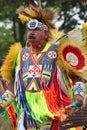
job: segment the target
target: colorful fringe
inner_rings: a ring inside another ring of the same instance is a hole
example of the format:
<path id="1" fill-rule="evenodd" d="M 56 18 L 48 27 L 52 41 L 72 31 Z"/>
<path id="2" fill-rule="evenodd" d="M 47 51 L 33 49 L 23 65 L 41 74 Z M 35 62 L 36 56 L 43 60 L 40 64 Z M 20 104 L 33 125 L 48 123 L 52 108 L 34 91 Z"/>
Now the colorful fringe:
<path id="1" fill-rule="evenodd" d="M 10 128 L 14 130 L 16 130 L 17 126 L 17 113 L 18 115 L 17 105 L 16 101 L 13 101 L 6 109 L 5 116 L 7 117 L 6 121 L 7 119 L 7 124 L 9 124 Z"/>
<path id="2" fill-rule="evenodd" d="M 54 115 L 49 111 L 47 107 L 45 98 L 44 97 L 43 91 L 41 91 L 37 93 L 32 93 L 26 92 L 26 98 L 30 107 L 32 110 L 35 116 L 36 117 L 32 117 L 36 119 L 34 120 L 38 120 L 41 124 L 42 123 L 44 119 L 45 121 L 47 117 L 54 118 Z"/>

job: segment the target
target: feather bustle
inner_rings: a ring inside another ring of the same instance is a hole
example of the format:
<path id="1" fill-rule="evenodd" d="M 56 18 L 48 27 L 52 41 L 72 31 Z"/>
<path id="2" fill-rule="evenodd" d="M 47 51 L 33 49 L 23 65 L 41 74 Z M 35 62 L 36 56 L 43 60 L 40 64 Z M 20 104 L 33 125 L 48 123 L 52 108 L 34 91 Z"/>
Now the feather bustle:
<path id="1" fill-rule="evenodd" d="M 72 40 L 68 39 L 70 40 L 62 40 L 59 46 L 58 51 L 58 60 L 57 61 L 59 65 L 60 65 L 62 69 L 66 71 L 66 73 L 70 75 L 70 74 L 74 74 L 81 77 L 82 78 L 86 80 L 87 80 L 87 47 L 86 49 L 85 45 L 80 44 L 72 42 L 74 41 Z M 63 50 L 66 46 L 70 46 L 78 48 L 80 50 L 82 55 L 84 56 L 85 60 L 85 66 L 81 69 L 78 70 L 70 65 L 69 63 L 64 60 L 63 55 Z"/>
<path id="2" fill-rule="evenodd" d="M 2 66 L 0 70 L 1 72 L 2 77 L 7 81 L 10 82 L 14 79 L 13 74 L 13 69 L 12 68 L 15 61 L 19 52 L 22 50 L 22 47 L 20 42 L 16 43 L 10 47 L 9 51 L 6 57 Z"/>

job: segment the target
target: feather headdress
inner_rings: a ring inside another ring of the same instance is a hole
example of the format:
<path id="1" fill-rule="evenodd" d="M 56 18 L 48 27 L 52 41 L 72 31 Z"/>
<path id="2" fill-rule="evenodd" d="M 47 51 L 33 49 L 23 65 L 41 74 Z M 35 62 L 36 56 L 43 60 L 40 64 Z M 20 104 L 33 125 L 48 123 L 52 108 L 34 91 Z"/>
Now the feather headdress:
<path id="1" fill-rule="evenodd" d="M 17 11 L 17 12 L 19 15 L 19 17 L 22 23 L 23 22 L 24 23 L 29 21 L 31 19 L 37 19 L 42 21 L 47 25 L 49 29 L 51 29 L 55 28 L 54 21 L 55 20 L 57 19 L 58 15 L 57 14 L 57 10 L 56 10 L 53 8 L 43 8 L 45 9 L 38 7 L 37 8 L 31 5 L 29 7 L 23 8 L 25 7 L 20 7 Z"/>
<path id="2" fill-rule="evenodd" d="M 50 39 L 51 37 L 51 30 L 54 29 L 55 29 L 55 22 L 53 21 L 56 21 L 58 16 L 58 14 L 57 10 L 51 7 L 47 8 L 41 8 L 40 6 L 36 7 L 30 4 L 30 6 L 28 7 L 21 7 L 18 9 L 17 10 L 18 15 L 19 13 L 19 18 L 22 23 L 26 23 L 29 22 L 30 19 L 36 19 L 46 24 L 48 28 L 49 34 Z"/>

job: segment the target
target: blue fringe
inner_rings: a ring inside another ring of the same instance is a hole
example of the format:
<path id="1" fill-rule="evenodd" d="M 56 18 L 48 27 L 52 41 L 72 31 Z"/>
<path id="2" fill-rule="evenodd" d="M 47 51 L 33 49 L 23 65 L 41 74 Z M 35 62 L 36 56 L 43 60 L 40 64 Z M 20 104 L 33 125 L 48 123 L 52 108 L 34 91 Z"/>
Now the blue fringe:
<path id="1" fill-rule="evenodd" d="M 31 126 L 35 126 L 37 129 L 40 125 L 40 122 L 32 118 L 32 114 L 33 116 L 34 117 L 35 117 L 34 113 L 30 110 L 32 109 L 30 109 L 25 96 L 25 91 L 23 86 L 22 88 L 23 84 L 24 83 L 20 83 L 20 79 L 18 75 L 18 85 L 19 89 L 18 89 L 20 101 L 24 110 L 25 118 L 26 122 L 28 122 L 28 125 Z"/>

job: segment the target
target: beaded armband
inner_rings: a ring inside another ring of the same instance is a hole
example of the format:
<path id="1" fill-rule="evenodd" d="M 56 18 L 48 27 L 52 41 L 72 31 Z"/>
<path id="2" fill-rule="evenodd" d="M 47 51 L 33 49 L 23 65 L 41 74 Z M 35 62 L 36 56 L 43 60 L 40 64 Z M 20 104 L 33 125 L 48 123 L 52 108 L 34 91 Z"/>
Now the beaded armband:
<path id="1" fill-rule="evenodd" d="M 13 101 L 15 97 L 13 93 L 11 91 L 7 90 L 6 90 L 4 94 L 0 97 L 0 106 L 3 108 L 7 106 Z"/>
<path id="2" fill-rule="evenodd" d="M 74 95 L 78 94 L 84 97 L 85 94 L 84 89 L 84 83 L 82 82 L 76 82 L 74 85 L 74 89 L 73 87 L 74 91 Z"/>

